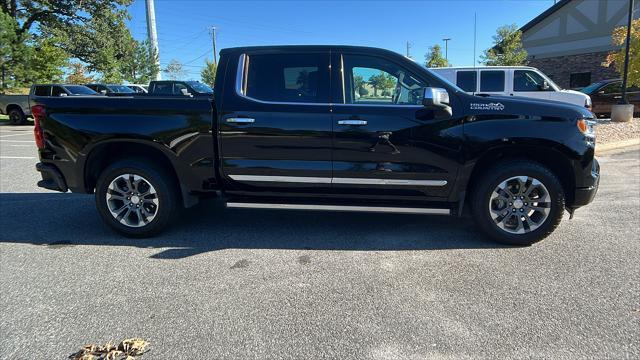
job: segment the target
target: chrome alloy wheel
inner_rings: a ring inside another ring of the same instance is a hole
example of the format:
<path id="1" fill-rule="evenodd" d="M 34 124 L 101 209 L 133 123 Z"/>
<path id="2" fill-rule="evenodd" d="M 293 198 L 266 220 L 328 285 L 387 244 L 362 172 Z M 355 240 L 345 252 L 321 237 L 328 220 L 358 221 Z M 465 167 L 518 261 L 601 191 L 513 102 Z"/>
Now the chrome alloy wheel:
<path id="1" fill-rule="evenodd" d="M 523 234 L 533 231 L 543 224 L 548 217 L 551 209 L 551 197 L 547 189 L 543 183 L 534 178 L 526 176 L 516 176 L 508 179 L 499 184 L 492 192 L 489 201 L 489 210 L 492 218 L 496 225 L 503 230 L 509 233 L 516 234 Z"/>
<path id="2" fill-rule="evenodd" d="M 158 213 L 159 202 L 155 188 L 151 185 L 149 181 L 139 175 L 131 174 L 122 174 L 117 177 L 110 183 L 106 193 L 107 206 L 112 216 L 121 223 L 130 227 L 141 227 L 146 225 L 152 221 Z"/>

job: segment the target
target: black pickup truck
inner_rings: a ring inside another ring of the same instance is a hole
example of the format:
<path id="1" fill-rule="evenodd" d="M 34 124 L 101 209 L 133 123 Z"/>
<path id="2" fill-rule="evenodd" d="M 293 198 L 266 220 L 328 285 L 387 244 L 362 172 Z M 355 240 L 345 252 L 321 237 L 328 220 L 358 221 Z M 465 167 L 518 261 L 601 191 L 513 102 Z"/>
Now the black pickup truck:
<path id="1" fill-rule="evenodd" d="M 125 236 L 142 237 L 156 234 L 172 221 L 178 208 L 194 206 L 199 198 L 216 194 L 224 197 L 227 207 L 382 212 L 462 216 L 467 204 L 480 228 L 499 242 L 526 245 L 545 238 L 558 226 L 566 208 L 570 213 L 593 200 L 599 184 L 599 164 L 594 157 L 595 137 L 591 121 L 593 114 L 583 107 L 548 101 L 508 97 L 480 97 L 470 95 L 411 60 L 393 52 L 373 48 L 342 46 L 273 46 L 224 49 L 221 53 L 213 99 L 172 97 L 131 97 L 39 98 L 33 109 L 36 139 L 41 162 L 36 165 L 43 178 L 37 185 L 52 190 L 94 193 L 98 210 L 105 223 Z"/>

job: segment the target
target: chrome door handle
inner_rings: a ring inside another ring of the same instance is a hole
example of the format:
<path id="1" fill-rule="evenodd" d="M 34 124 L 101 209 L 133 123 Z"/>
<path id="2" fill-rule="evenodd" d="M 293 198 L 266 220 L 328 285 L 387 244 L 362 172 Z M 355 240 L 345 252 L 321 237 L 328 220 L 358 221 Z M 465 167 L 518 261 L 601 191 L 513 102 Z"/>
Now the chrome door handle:
<path id="1" fill-rule="evenodd" d="M 255 121 L 255 119 L 251 118 L 227 118 L 226 121 L 228 123 L 236 123 L 245 124 L 254 123 Z"/>
<path id="2" fill-rule="evenodd" d="M 365 120 L 339 120 L 338 123 L 340 125 L 349 125 L 360 126 L 367 125 L 367 121 Z"/>

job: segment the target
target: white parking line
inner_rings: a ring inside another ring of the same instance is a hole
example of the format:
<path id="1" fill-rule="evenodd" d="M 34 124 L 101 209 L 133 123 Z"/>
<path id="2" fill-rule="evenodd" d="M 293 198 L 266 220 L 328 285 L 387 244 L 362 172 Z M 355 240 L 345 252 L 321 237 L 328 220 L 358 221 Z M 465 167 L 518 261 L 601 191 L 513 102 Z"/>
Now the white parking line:
<path id="1" fill-rule="evenodd" d="M 21 144 L 8 144 L 8 146 L 17 147 L 33 147 L 33 145 Z"/>
<path id="2" fill-rule="evenodd" d="M 15 136 L 33 136 L 33 134 L 29 133 L 22 133 L 24 134 L 20 133 L 22 134 L 12 134 L 4 135 L 0 135 L 0 138 L 3 138 Z"/>
<path id="3" fill-rule="evenodd" d="M 4 140 L 0 139 L 0 143 L 6 143 L 10 142 L 21 143 L 35 143 L 35 141 L 31 140 Z"/>
<path id="4" fill-rule="evenodd" d="M 35 157 L 31 157 L 15 156 L 0 156 L 0 159 L 35 159 Z"/>

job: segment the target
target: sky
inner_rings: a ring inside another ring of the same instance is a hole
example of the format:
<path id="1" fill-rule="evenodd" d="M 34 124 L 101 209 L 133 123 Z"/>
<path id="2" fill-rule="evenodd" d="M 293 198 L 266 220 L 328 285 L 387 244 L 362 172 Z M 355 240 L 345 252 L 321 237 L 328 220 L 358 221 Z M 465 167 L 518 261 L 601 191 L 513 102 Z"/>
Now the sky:
<path id="1" fill-rule="evenodd" d="M 448 60 L 455 66 L 473 65 L 474 55 L 474 13 L 477 14 L 477 31 L 476 60 L 492 43 L 492 37 L 499 26 L 510 24 L 523 25 L 554 4 L 554 0 L 519 0 L 485 1 L 480 0 L 414 1 L 220 1 L 155 0 L 156 21 L 159 43 L 161 67 L 165 67 L 174 58 L 184 65 L 188 79 L 198 79 L 206 58 L 213 59 L 212 40 L 208 30 L 212 26 L 216 27 L 218 52 L 221 48 L 252 45 L 307 44 L 334 44 L 374 46 L 406 54 L 406 43 L 410 44 L 409 54 L 422 64 L 430 46 L 440 44 L 444 51 L 444 38 L 450 38 L 448 49 Z M 129 8 L 131 20 L 127 23 L 135 39 L 142 40 L 147 38 L 145 0 L 135 0 Z"/>

